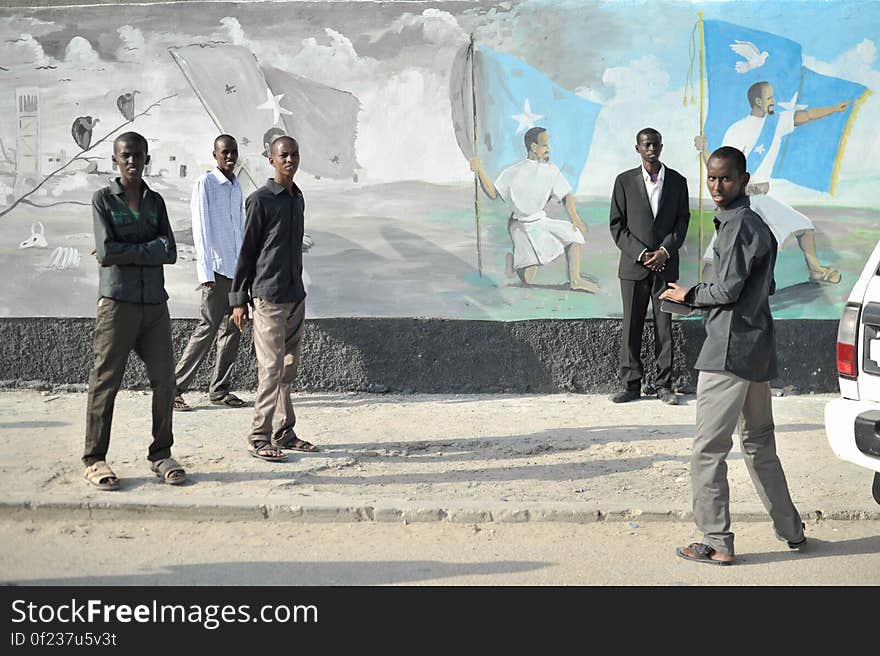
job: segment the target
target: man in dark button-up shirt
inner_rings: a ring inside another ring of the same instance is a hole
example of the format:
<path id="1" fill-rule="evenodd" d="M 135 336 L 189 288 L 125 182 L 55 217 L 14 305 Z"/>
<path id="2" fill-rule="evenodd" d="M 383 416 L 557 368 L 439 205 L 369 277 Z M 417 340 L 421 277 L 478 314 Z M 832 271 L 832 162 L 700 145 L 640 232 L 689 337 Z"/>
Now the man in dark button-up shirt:
<path id="1" fill-rule="evenodd" d="M 773 273 L 778 246 L 768 226 L 750 207 L 744 191 L 749 179 L 744 155 L 736 148 L 724 147 L 714 151 L 707 163 L 707 186 L 718 208 L 713 264 L 714 280 L 687 289 L 673 282 L 661 297 L 708 309 L 707 336 L 696 364 L 699 374 L 697 392 L 697 432 L 690 461 L 694 521 L 703 534 L 703 541 L 675 550 L 680 557 L 697 562 L 725 565 L 734 563 L 734 535 L 730 530 L 729 494 L 726 457 L 732 446 L 732 435 L 738 423 L 744 460 L 758 493 L 772 519 L 777 537 L 796 550 L 806 544 L 801 518 L 790 497 L 784 472 L 777 456 L 769 380 L 777 376 L 775 338 L 769 299 L 775 288 Z"/>
<path id="2" fill-rule="evenodd" d="M 245 306 L 254 298 L 260 298 L 275 303 L 301 302 L 306 295 L 302 279 L 302 248 L 304 229 L 304 197 L 298 186 L 292 180 L 290 189 L 270 178 L 265 185 L 249 196 L 245 204 L 246 222 L 241 249 L 229 298 L 232 306 Z"/>
<path id="3" fill-rule="evenodd" d="M 132 303 L 157 304 L 165 302 L 168 296 L 164 288 L 163 265 L 176 263 L 176 246 L 163 198 L 141 181 L 139 210 L 135 213 L 129 207 L 126 200 L 126 189 L 121 182 L 121 178 L 117 178 L 94 194 L 92 205 L 96 249 L 95 254 L 99 264 L 99 296 Z"/>
<path id="4" fill-rule="evenodd" d="M 170 320 L 164 286 L 163 265 L 176 262 L 176 247 L 163 199 L 142 180 L 143 169 L 149 161 L 147 140 L 138 133 L 126 132 L 115 139 L 112 159 L 121 176 L 94 194 L 92 203 L 95 238 L 95 255 L 99 264 L 99 295 L 93 345 L 94 361 L 89 377 L 83 478 L 100 490 L 117 490 L 120 481 L 106 463 L 115 398 L 122 380 L 129 354 L 133 349 L 143 360 L 153 393 L 152 414 L 152 442 L 147 453 L 152 471 L 167 483 L 178 484 L 185 480 L 185 470 L 171 457 L 174 372 Z"/>
<path id="5" fill-rule="evenodd" d="M 310 452 L 318 450 L 315 446 L 299 438 L 294 431 L 296 418 L 290 396 L 297 369 L 304 326 L 305 294 L 302 278 L 302 250 L 304 227 L 304 199 L 301 191 L 293 181 L 300 159 L 299 146 L 293 137 L 280 136 L 271 143 L 269 161 L 275 170 L 275 177 L 247 198 L 245 231 L 229 298 L 234 322 L 241 329 L 249 316 L 249 305 L 253 306 L 253 336 L 258 365 L 258 386 L 254 406 L 254 417 L 247 450 L 255 457 L 270 461 L 287 460 L 282 448 Z"/>

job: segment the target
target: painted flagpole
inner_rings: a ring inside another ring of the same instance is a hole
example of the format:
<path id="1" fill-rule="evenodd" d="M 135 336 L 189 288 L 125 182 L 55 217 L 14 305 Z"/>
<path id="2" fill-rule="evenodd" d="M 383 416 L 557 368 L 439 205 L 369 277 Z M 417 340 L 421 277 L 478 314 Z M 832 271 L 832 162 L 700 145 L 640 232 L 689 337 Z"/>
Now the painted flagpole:
<path id="1" fill-rule="evenodd" d="M 705 176 L 704 167 L 704 155 L 701 148 L 699 155 L 700 171 L 698 182 L 699 193 L 698 198 L 699 236 L 698 269 L 698 281 L 703 282 L 703 255 L 704 249 L 703 212 L 703 192 Z M 699 11 L 698 19 L 700 44 L 699 48 L 700 68 L 700 116 L 699 133 L 702 141 L 705 137 L 704 131 L 705 87 L 705 56 L 703 22 L 703 12 Z"/>
<path id="2" fill-rule="evenodd" d="M 471 72 L 473 119 L 473 130 L 474 158 L 478 157 L 477 111 L 476 98 L 475 67 L 475 42 L 474 33 L 470 34 L 470 50 Z M 476 239 L 477 261 L 478 274 L 482 278 L 481 240 L 480 219 L 479 176 L 475 171 L 474 176 L 474 204 L 476 224 Z"/>

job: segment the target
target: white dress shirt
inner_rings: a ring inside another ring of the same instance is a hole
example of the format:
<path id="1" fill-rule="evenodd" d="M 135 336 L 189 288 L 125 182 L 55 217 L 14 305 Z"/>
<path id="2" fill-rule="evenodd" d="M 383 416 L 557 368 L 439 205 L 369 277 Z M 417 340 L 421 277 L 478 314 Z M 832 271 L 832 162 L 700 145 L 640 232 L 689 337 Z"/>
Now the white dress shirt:
<path id="1" fill-rule="evenodd" d="M 665 178 L 665 167 L 662 163 L 658 173 L 656 182 L 652 181 L 649 173 L 642 165 L 642 175 L 654 218 L 657 216 L 661 194 Z"/>
<path id="2" fill-rule="evenodd" d="M 197 258 L 196 267 L 199 283 L 215 281 L 215 273 L 230 278 L 234 277 L 237 260 L 242 241 L 245 220 L 242 188 L 236 176 L 230 181 L 218 168 L 199 176 L 195 183 L 191 199 L 191 206 L 193 237 Z"/>
<path id="3" fill-rule="evenodd" d="M 641 168 L 642 175 L 653 216 L 656 220 L 665 177 L 665 167 L 662 163 L 658 173 L 656 182 L 652 181 L 650 174 L 643 165 Z M 647 251 L 645 248 L 636 260 L 639 261 Z M 661 246 L 662 249 L 668 253 L 665 247 Z"/>

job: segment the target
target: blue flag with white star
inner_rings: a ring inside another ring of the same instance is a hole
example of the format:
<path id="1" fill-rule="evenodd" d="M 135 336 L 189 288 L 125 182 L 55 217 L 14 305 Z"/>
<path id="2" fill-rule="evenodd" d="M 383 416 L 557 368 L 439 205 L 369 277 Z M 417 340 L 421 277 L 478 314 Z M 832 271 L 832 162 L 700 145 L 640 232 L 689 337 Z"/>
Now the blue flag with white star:
<path id="1" fill-rule="evenodd" d="M 783 113 L 834 106 L 847 101 L 857 101 L 869 93 L 864 86 L 839 78 L 821 75 L 803 65 L 801 44 L 787 38 L 719 20 L 704 20 L 703 28 L 708 88 L 708 108 L 704 128 L 709 151 L 726 144 L 741 147 L 742 143 L 725 143 L 725 138 L 737 133 L 738 141 L 743 139 L 742 123 L 752 110 L 748 91 L 757 81 L 771 84 L 775 105 L 774 112 L 766 117 L 759 133 L 746 140 L 751 144 L 747 162 L 754 179 L 755 172 L 768 156 L 762 175 L 769 168 L 771 178 L 784 179 L 815 190 L 834 193 L 834 182 L 856 106 L 851 105 L 844 111 L 805 123 L 805 114 L 788 116 L 787 128 Z M 792 119 L 797 126 L 790 129 Z"/>
<path id="2" fill-rule="evenodd" d="M 576 190 L 589 153 L 596 121 L 602 106 L 561 87 L 541 72 L 518 59 L 483 46 L 477 46 L 473 70 L 474 85 L 471 85 L 471 47 L 464 47 L 454 61 L 450 85 L 450 96 L 456 137 L 463 154 L 469 159 L 474 156 L 474 98 L 476 103 L 477 136 L 476 155 L 480 157 L 487 172 L 494 179 L 505 168 L 525 158 L 527 154 L 523 138 L 526 131 L 533 127 L 544 127 L 549 133 L 550 158 L 560 169 L 572 188 Z"/>

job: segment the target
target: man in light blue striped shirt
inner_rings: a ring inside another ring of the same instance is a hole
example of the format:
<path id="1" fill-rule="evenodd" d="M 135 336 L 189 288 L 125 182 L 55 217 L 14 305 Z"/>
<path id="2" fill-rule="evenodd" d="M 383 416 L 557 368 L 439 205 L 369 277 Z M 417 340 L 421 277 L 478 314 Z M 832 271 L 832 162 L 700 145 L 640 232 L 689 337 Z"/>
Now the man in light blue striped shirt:
<path id="1" fill-rule="evenodd" d="M 191 410 L 181 395 L 188 389 L 199 367 L 205 359 L 216 336 L 217 348 L 215 368 L 209 388 L 209 398 L 213 404 L 237 407 L 244 405 L 243 401 L 229 391 L 232 366 L 235 361 L 241 333 L 231 319 L 232 310 L 228 301 L 243 235 L 245 220 L 242 188 L 233 171 L 238 158 L 237 142 L 233 137 L 225 134 L 215 138 L 213 154 L 217 167 L 198 178 L 194 186 L 191 202 L 193 237 L 197 258 L 197 275 L 202 286 L 201 317 L 175 369 L 176 389 L 174 408 L 178 410 Z"/>

